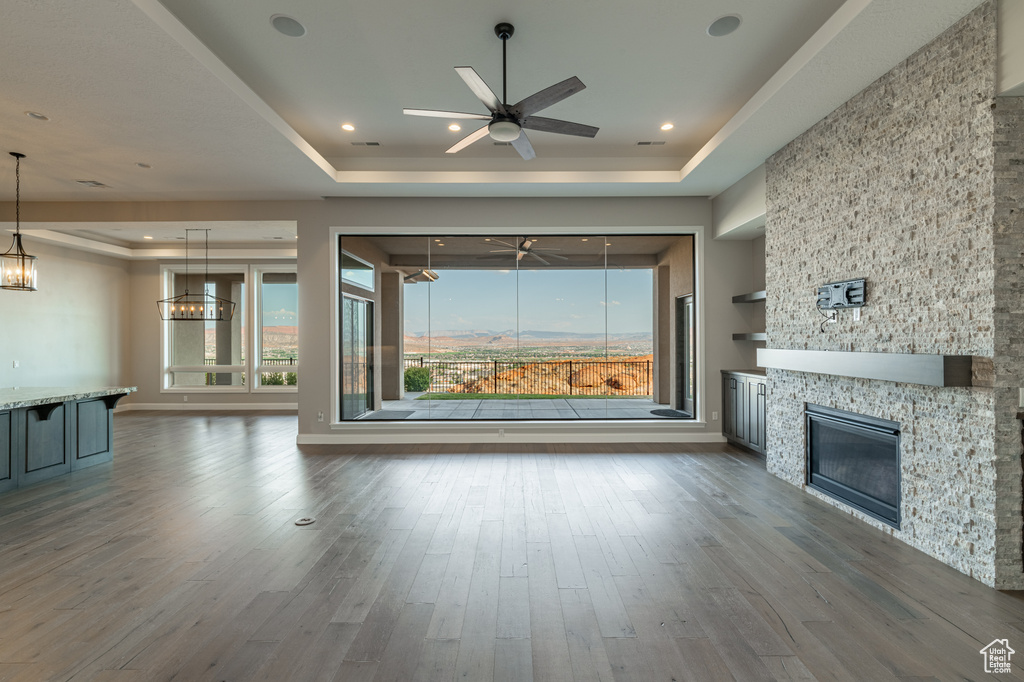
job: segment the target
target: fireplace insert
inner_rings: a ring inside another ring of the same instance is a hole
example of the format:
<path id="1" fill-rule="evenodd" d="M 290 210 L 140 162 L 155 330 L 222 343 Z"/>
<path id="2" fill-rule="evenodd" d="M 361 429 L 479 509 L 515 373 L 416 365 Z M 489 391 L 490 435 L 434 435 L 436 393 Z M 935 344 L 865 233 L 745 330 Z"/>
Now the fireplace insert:
<path id="1" fill-rule="evenodd" d="M 898 529 L 900 524 L 900 423 L 822 406 L 807 404 L 805 408 L 807 457 L 807 485 L 820 491 Z"/>

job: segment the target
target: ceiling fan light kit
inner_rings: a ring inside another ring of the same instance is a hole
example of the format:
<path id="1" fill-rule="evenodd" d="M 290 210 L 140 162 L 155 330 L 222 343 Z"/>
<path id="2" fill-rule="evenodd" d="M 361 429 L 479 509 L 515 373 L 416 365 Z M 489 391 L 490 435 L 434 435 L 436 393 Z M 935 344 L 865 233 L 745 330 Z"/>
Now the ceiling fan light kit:
<path id="1" fill-rule="evenodd" d="M 454 68 L 471 90 L 489 111 L 490 115 L 435 110 L 404 108 L 403 113 L 407 115 L 445 118 L 472 119 L 489 122 L 449 148 L 445 153 L 454 153 L 487 136 L 500 143 L 510 143 L 525 161 L 535 157 L 535 153 L 524 129 L 591 138 L 595 137 L 599 128 L 572 122 L 533 116 L 538 112 L 557 103 L 587 87 L 576 77 L 572 77 L 538 92 L 511 106 L 507 104 L 507 63 L 506 44 L 514 32 L 514 26 L 505 22 L 496 25 L 493 31 L 502 42 L 503 96 L 500 100 L 472 67 L 464 66 Z"/>
<path id="2" fill-rule="evenodd" d="M 496 141 L 503 142 L 511 142 L 518 138 L 521 132 L 521 128 L 514 120 L 508 119 L 492 121 L 488 126 L 488 130 L 490 137 Z"/>

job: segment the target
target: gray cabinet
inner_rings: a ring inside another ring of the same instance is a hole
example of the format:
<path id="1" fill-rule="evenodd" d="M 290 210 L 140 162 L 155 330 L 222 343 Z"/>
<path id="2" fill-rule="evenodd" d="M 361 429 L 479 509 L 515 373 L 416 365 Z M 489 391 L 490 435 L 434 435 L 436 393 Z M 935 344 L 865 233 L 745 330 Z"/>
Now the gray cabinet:
<path id="1" fill-rule="evenodd" d="M 11 410 L 0 411 L 0 492 L 17 486 L 17 468 L 14 456 L 16 436 L 15 431 L 16 423 Z"/>
<path id="2" fill-rule="evenodd" d="M 123 394 L 112 394 L 97 397 L 66 400 L 56 395 L 53 402 L 0 410 L 0 492 L 42 481 L 113 460 L 113 409 Z"/>
<path id="3" fill-rule="evenodd" d="M 723 415 L 723 433 L 730 442 L 743 446 L 763 455 L 765 451 L 766 422 L 765 418 L 766 406 L 767 381 L 765 375 L 758 372 L 722 371 Z"/>

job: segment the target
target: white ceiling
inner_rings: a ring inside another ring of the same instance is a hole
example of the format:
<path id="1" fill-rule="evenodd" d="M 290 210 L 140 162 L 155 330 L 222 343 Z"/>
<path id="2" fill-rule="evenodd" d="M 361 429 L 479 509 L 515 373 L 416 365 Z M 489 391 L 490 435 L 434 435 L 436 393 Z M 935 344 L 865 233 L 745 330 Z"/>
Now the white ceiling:
<path id="1" fill-rule="evenodd" d="M 326 196 L 490 196 L 715 195 L 760 164 L 765 158 L 978 5 L 978 0 L 641 0 L 629 3 L 525 0 L 512 4 L 442 0 L 403 3 L 303 0 L 4 0 L 0 34 L 0 134 L 4 151 L 23 151 L 23 201 L 128 201 L 299 199 Z M 530 132 L 538 158 L 524 163 L 510 147 L 495 147 L 486 139 L 453 157 L 443 153 L 459 137 L 446 129 L 449 120 L 403 117 L 401 107 L 484 111 L 451 67 L 470 64 L 501 94 L 501 44 L 492 31 L 499 20 L 515 23 L 516 33 L 509 42 L 509 100 L 514 101 L 570 76 L 578 76 L 588 88 L 542 113 L 601 127 L 595 140 Z M 271 27 L 274 13 L 293 15 L 310 29 L 304 38 L 286 38 Z M 705 34 L 710 21 L 731 12 L 744 18 L 737 32 L 719 39 Z M 13 161 L 0 159 L 0 200 L 13 200 Z M 99 180 L 108 188 L 86 189 L 75 180 Z M 664 147 L 636 147 L 638 140 L 665 140 Z M 33 121 L 24 112 L 41 111 L 50 121 Z M 380 148 L 352 146 L 352 142 L 379 141 Z M 668 134 L 658 129 L 667 120 L 676 125 Z M 341 131 L 343 121 L 356 125 L 355 133 Z M 93 232 L 118 239 L 97 225 Z"/>

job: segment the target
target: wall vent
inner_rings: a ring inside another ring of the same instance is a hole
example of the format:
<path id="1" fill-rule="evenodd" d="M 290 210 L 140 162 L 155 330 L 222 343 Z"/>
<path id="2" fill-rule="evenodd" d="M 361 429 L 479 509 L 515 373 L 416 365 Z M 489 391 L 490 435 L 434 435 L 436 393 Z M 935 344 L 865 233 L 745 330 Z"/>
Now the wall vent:
<path id="1" fill-rule="evenodd" d="M 512 146 L 512 142 L 493 142 L 494 147 L 495 146 Z"/>
<path id="2" fill-rule="evenodd" d="M 91 188 L 108 188 L 108 186 L 101 182 L 94 180 L 76 180 L 75 182 L 83 186 Z"/>
<path id="3" fill-rule="evenodd" d="M 665 141 L 637 141 L 635 146 L 661 146 L 665 144 Z"/>
<path id="4" fill-rule="evenodd" d="M 350 144 L 353 146 L 361 146 L 376 147 L 380 147 L 382 143 L 375 141 L 368 141 L 366 142 L 351 142 Z"/>

